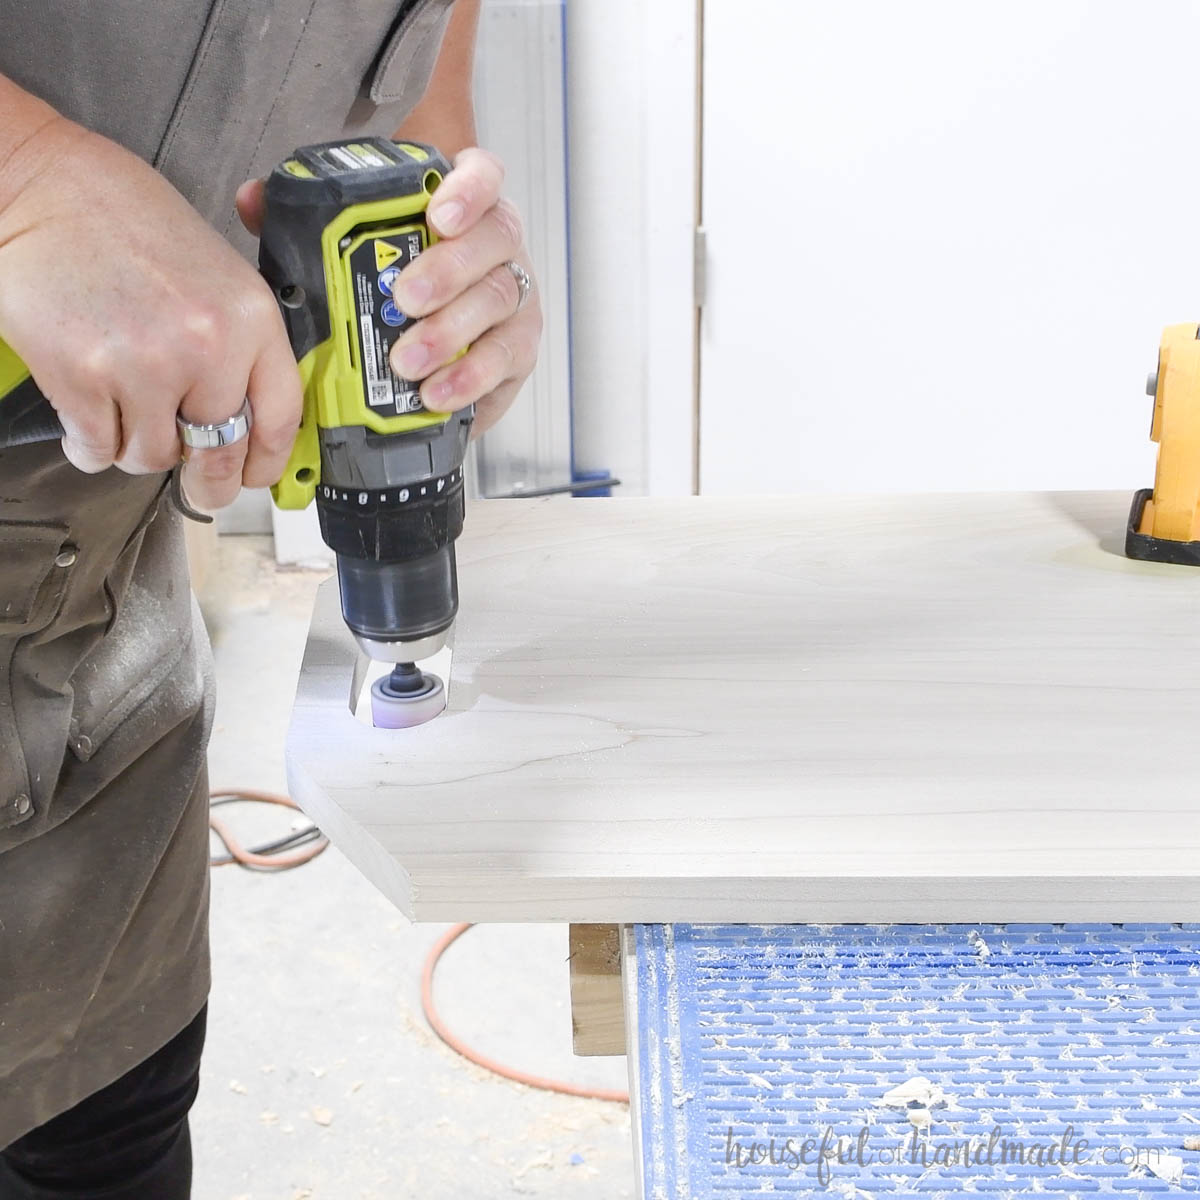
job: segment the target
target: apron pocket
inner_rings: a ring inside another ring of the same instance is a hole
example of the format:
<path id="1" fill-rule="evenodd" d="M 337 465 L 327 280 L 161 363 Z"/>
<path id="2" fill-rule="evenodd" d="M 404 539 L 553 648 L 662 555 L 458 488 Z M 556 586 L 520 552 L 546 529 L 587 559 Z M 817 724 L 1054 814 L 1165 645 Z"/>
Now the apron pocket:
<path id="1" fill-rule="evenodd" d="M 192 642 L 191 629 L 170 628 L 170 623 L 155 620 L 157 606 L 145 602 L 154 599 L 133 583 L 112 630 L 78 670 L 74 679 L 75 703 L 68 742 L 77 759 L 88 762 L 119 726 L 170 679 Z M 150 619 L 139 622 L 137 616 Z"/>
<path id="2" fill-rule="evenodd" d="M 41 630 L 55 617 L 64 596 L 70 567 L 74 561 L 74 550 L 67 542 L 68 528 L 54 524 L 0 521 L 0 638 L 21 637 Z"/>
<path id="3" fill-rule="evenodd" d="M 150 507 L 105 581 L 114 615 L 104 637 L 76 668 L 71 680 L 75 695 L 67 743 L 78 760 L 89 761 L 118 728 L 177 674 L 190 676 L 183 656 L 193 648 L 192 602 L 178 516 L 165 512 L 165 489 Z M 196 701 L 186 686 L 178 697 L 181 712 Z M 163 729 L 171 728 L 171 714 L 165 711 L 155 714 Z"/>
<path id="4" fill-rule="evenodd" d="M 412 108 L 425 92 L 438 56 L 450 13 L 451 0 L 413 0 L 393 28 L 378 57 L 367 84 L 367 93 L 371 101 L 377 105 L 406 101 Z"/>
<path id="5" fill-rule="evenodd" d="M 13 712 L 12 663 L 18 640 L 45 628 L 56 617 L 65 595 L 70 566 L 75 562 L 74 548 L 69 544 L 67 527 L 48 523 L 2 521 L 0 525 L 0 829 L 20 823 L 33 814 L 29 771 Z"/>

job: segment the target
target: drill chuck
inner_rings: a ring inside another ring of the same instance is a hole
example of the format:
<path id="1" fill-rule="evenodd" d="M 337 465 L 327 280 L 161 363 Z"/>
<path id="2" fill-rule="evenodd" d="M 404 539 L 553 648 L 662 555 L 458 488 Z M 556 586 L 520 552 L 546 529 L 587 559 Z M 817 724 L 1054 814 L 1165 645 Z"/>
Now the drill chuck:
<path id="1" fill-rule="evenodd" d="M 428 657 L 443 647 L 459 606 L 454 545 L 449 543 L 425 557 L 392 563 L 337 554 L 337 562 L 343 617 L 364 652 L 377 661 L 404 663 Z"/>
<path id="2" fill-rule="evenodd" d="M 470 408 L 436 425 L 401 435 L 379 435 L 353 425 L 322 430 L 322 481 L 315 498 L 324 539 L 336 554 L 344 620 L 363 650 L 375 660 L 396 663 L 428 657 L 443 647 L 458 610 L 458 592 L 454 542 L 462 531 L 464 515 L 464 461 L 474 412 Z"/>

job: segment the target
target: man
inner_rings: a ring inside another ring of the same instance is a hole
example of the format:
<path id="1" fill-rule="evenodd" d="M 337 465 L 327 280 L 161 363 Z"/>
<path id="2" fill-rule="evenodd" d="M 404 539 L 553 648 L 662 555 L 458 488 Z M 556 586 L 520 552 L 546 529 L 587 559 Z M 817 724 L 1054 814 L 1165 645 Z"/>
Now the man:
<path id="1" fill-rule="evenodd" d="M 478 403 L 478 430 L 499 418 L 532 367 L 541 320 L 535 297 L 522 307 L 519 282 L 528 266 L 517 216 L 500 197 L 502 166 L 474 145 L 469 86 L 478 0 L 356 0 L 112 0 L 83 6 L 71 0 L 0 0 L 0 335 L 25 361 L 67 430 L 62 443 L 0 452 L 0 1148 L 0 1199 L 172 1200 L 190 1195 L 191 1160 L 186 1117 L 196 1089 L 207 989 L 207 786 L 203 757 L 212 713 L 206 644 L 189 596 L 178 515 L 165 494 L 166 474 L 182 453 L 176 422 L 221 423 L 249 402 L 254 420 L 248 438 L 225 448 L 190 452 L 182 483 L 190 504 L 213 510 L 281 475 L 301 413 L 298 374 L 273 297 L 253 268 L 253 238 L 235 226 L 230 197 L 251 234 L 262 221 L 261 177 L 298 145 L 350 134 L 389 133 L 433 143 L 457 160 L 428 213 L 443 240 L 403 274 L 396 300 L 419 321 L 396 346 L 392 363 L 438 411 Z"/>

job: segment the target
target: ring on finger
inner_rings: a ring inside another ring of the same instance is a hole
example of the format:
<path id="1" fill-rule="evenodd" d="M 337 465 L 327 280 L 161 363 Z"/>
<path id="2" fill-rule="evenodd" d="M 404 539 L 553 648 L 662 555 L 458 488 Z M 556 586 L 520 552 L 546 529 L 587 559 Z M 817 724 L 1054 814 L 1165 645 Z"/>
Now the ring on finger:
<path id="1" fill-rule="evenodd" d="M 526 303 L 532 290 L 532 279 L 530 275 L 520 264 L 513 260 L 507 260 L 502 265 L 509 270 L 518 285 L 519 296 L 515 312 L 520 312 Z"/>
<path id="2" fill-rule="evenodd" d="M 247 396 L 238 412 L 225 421 L 207 424 L 190 423 L 177 414 L 176 422 L 183 444 L 192 449 L 213 449 L 233 444 L 246 438 L 252 425 L 252 414 L 250 404 Z"/>

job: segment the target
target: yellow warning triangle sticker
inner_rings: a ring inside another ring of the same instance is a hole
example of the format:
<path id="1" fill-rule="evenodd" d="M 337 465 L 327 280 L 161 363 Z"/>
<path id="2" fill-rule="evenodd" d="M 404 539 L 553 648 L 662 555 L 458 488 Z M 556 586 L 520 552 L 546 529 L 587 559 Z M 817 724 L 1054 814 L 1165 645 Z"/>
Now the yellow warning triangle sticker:
<path id="1" fill-rule="evenodd" d="M 382 271 L 398 259 L 401 255 L 401 250 L 394 245 L 386 241 L 377 239 L 374 244 L 377 270 Z"/>

